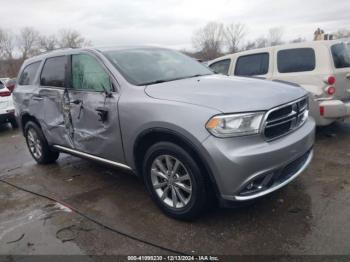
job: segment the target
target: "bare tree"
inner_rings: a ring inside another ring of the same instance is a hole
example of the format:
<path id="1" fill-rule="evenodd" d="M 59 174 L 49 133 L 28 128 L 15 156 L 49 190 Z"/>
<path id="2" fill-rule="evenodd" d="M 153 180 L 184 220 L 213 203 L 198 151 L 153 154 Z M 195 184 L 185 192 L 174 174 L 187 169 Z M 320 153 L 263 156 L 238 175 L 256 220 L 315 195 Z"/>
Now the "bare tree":
<path id="1" fill-rule="evenodd" d="M 283 33 L 284 33 L 282 28 L 280 27 L 273 27 L 275 28 L 270 28 L 269 31 L 268 38 L 270 46 L 273 46 L 282 44 L 284 42 L 282 41 Z"/>
<path id="2" fill-rule="evenodd" d="M 31 56 L 35 55 L 39 53 L 39 32 L 37 31 L 33 28 L 29 27 L 24 27 L 26 28 L 21 29 L 20 33 L 17 38 L 18 40 L 18 47 L 22 54 L 22 59 L 25 59 Z"/>
<path id="3" fill-rule="evenodd" d="M 269 41 L 266 37 L 262 36 L 258 38 L 255 41 L 256 48 L 263 48 L 269 46 Z"/>
<path id="4" fill-rule="evenodd" d="M 334 39 L 337 39 L 346 38 L 350 37 L 350 30 L 343 28 L 341 29 L 340 29 L 334 33 L 333 34 Z"/>
<path id="5" fill-rule="evenodd" d="M 39 43 L 40 50 L 45 52 L 46 51 L 51 51 L 57 49 L 58 45 L 58 41 L 55 35 L 50 35 L 52 36 L 40 36 Z"/>
<path id="6" fill-rule="evenodd" d="M 90 41 L 87 41 L 78 31 L 74 30 L 66 29 L 62 29 L 64 30 L 61 30 L 59 35 L 60 35 L 58 43 L 59 43 L 59 47 L 64 48 L 77 48 L 91 45 Z"/>
<path id="7" fill-rule="evenodd" d="M 13 59 L 13 55 L 15 47 L 14 35 L 9 31 L 6 31 L 2 29 L 0 29 L 0 57 L 2 57 L 4 59 L 9 59 L 9 60 Z"/>
<path id="8" fill-rule="evenodd" d="M 306 39 L 302 37 L 297 37 L 299 38 L 296 38 L 290 41 L 290 43 L 299 43 L 307 41 L 306 40 Z"/>
<path id="9" fill-rule="evenodd" d="M 256 49 L 256 42 L 254 41 L 248 41 L 242 48 L 242 50 L 247 50 Z"/>
<path id="10" fill-rule="evenodd" d="M 246 27 L 244 24 L 238 23 L 236 24 L 230 24 L 225 27 L 224 35 L 226 40 L 226 43 L 228 47 L 228 51 L 231 53 L 234 53 L 239 51 L 239 45 L 246 33 Z"/>
<path id="11" fill-rule="evenodd" d="M 200 51 L 203 59 L 212 59 L 220 56 L 222 48 L 223 42 L 224 31 L 223 24 L 215 22 L 209 22 L 209 23 L 195 32 L 192 41 L 193 41 L 193 45 L 196 49 Z"/>

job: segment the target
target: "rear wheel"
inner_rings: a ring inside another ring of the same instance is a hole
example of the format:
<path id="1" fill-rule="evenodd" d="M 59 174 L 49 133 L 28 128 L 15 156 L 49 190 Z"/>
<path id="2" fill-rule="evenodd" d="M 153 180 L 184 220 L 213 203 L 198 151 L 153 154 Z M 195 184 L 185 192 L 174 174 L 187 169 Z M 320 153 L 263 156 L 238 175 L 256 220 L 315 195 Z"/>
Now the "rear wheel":
<path id="1" fill-rule="evenodd" d="M 59 156 L 59 152 L 52 150 L 50 146 L 49 146 L 45 137 L 41 129 L 36 123 L 32 122 L 28 122 L 25 126 L 25 136 L 28 148 L 32 156 L 36 161 L 37 163 L 42 164 L 47 164 L 55 162 L 57 160 Z"/>
<path id="2" fill-rule="evenodd" d="M 162 209 L 165 214 L 175 218 L 189 220 L 195 218 L 203 212 L 206 206 L 208 193 L 206 192 L 205 179 L 194 159 L 183 149 L 177 145 L 169 142 L 159 142 L 150 147 L 146 153 L 143 168 L 144 177 L 147 188 L 156 204 Z"/>

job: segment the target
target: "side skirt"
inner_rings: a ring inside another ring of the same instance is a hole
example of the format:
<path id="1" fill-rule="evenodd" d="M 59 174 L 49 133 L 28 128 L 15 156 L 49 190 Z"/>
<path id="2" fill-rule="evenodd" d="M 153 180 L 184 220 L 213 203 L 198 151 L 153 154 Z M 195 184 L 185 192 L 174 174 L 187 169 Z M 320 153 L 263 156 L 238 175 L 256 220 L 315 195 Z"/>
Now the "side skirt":
<path id="1" fill-rule="evenodd" d="M 116 162 L 109 160 L 96 156 L 86 153 L 78 151 L 73 149 L 58 145 L 53 145 L 53 149 L 54 148 L 59 151 L 73 155 L 83 158 L 89 159 L 92 160 L 106 164 L 121 168 L 128 170 L 133 171 L 132 168 L 124 164 Z"/>

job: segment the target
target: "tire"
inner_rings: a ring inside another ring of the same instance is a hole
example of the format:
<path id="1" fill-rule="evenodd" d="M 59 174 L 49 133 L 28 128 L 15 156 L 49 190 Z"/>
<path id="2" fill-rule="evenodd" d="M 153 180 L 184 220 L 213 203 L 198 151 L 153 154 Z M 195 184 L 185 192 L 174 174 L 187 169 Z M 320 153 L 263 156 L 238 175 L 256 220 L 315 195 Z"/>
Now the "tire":
<path id="1" fill-rule="evenodd" d="M 201 172 L 199 167 L 193 158 L 181 147 L 171 142 L 158 142 L 150 147 L 146 152 L 143 163 L 143 177 L 147 188 L 152 198 L 162 211 L 167 215 L 173 218 L 184 220 L 192 220 L 199 216 L 206 208 L 208 194 L 206 184 L 205 177 Z M 162 172 L 160 168 L 159 162 L 165 167 L 172 171 L 170 173 Z M 173 172 L 176 166 L 177 164 L 177 171 Z M 162 175 L 167 174 L 167 179 Z M 169 167 L 167 163 L 170 162 L 170 169 Z M 179 163 L 175 164 L 177 160 Z"/>
<path id="2" fill-rule="evenodd" d="M 18 128 L 18 124 L 16 120 L 17 119 L 12 119 L 10 122 L 11 125 L 13 129 L 17 129 Z"/>
<path id="3" fill-rule="evenodd" d="M 31 121 L 30 121 L 25 125 L 24 132 L 28 148 L 32 156 L 38 164 L 49 164 L 54 162 L 58 159 L 59 155 L 59 152 L 52 150 L 47 141 L 40 127 L 35 123 Z"/>

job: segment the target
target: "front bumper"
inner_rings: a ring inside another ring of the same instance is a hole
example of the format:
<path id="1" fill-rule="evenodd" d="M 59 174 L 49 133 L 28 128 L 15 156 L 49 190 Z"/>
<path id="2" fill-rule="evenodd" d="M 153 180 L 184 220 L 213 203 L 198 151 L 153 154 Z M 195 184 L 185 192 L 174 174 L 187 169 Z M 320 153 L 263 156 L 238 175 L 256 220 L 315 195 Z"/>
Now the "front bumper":
<path id="1" fill-rule="evenodd" d="M 310 118 L 303 126 L 291 133 L 281 138 L 267 142 L 260 136 L 251 136 L 221 139 L 211 136 L 203 142 L 206 153 L 206 160 L 210 167 L 222 200 L 237 201 L 244 201 L 254 199 L 275 191 L 293 180 L 307 167 L 311 160 L 312 156 L 312 147 L 314 143 L 315 127 L 315 121 Z M 254 193 L 244 192 L 245 187 L 256 178 L 264 176 L 269 174 L 274 178 L 272 182 Z M 288 167 L 288 174 L 285 174 L 283 179 L 280 179 L 283 172 Z M 293 168 L 290 168 L 292 164 Z"/>

